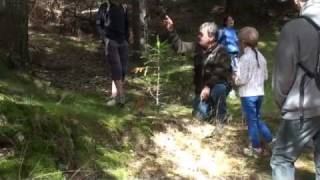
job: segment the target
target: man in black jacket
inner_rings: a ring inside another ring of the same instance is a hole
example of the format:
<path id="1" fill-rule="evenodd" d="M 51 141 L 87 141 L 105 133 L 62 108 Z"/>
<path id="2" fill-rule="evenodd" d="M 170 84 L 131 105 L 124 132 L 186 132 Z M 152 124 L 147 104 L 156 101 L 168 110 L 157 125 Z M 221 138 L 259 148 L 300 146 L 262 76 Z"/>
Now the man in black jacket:
<path id="1" fill-rule="evenodd" d="M 297 63 L 301 64 L 312 72 L 315 68 L 319 57 L 319 49 L 320 37 L 316 27 L 320 26 L 320 0 L 295 0 L 296 4 L 300 7 L 302 16 L 306 16 L 307 18 L 298 18 L 287 23 L 282 29 L 278 43 L 277 50 L 277 55 L 274 63 L 273 86 L 273 90 L 276 103 L 280 107 L 282 114 L 282 119 L 277 138 L 274 145 L 270 164 L 272 168 L 273 179 L 280 180 L 290 180 L 294 179 L 294 163 L 300 155 L 305 145 L 311 140 L 313 140 L 315 147 L 316 179 L 320 179 L 320 91 L 316 85 L 315 79 L 305 75 L 306 71 Z M 309 23 L 307 19 L 311 20 Z"/>
<path id="2" fill-rule="evenodd" d="M 113 82 L 112 91 L 112 99 L 108 103 L 108 105 L 112 105 L 117 104 L 124 105 L 125 100 L 124 95 L 123 83 L 127 72 L 128 54 L 128 40 L 129 36 L 128 23 L 128 17 L 127 12 L 126 5 L 122 4 L 119 0 L 108 0 L 100 6 L 97 16 L 96 22 L 97 28 L 100 38 L 105 44 L 105 55 L 106 55 L 111 67 L 111 74 Z"/>
<path id="3" fill-rule="evenodd" d="M 225 48 L 217 43 L 217 25 L 213 22 L 207 22 L 202 24 L 199 29 L 198 38 L 197 42 L 185 42 L 180 39 L 173 26 L 173 22 L 167 15 L 164 23 L 167 29 L 170 33 L 170 40 L 178 53 L 193 52 L 194 54 L 194 80 L 196 100 L 195 99 L 194 110 L 195 116 L 200 119 L 209 119 L 214 115 L 220 123 L 224 121 L 226 117 L 226 110 L 227 112 L 226 101 L 227 95 L 230 89 L 231 76 L 231 60 Z"/>

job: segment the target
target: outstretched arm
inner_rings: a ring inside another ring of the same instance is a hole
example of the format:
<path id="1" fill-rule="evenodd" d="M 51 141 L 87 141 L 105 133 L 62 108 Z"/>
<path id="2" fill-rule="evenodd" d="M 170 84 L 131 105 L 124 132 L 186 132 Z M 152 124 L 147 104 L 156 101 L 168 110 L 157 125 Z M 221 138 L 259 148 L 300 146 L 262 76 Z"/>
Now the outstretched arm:
<path id="1" fill-rule="evenodd" d="M 174 24 L 172 20 L 169 16 L 166 16 L 164 22 L 164 24 L 169 33 L 169 40 L 171 44 L 172 42 L 173 47 L 177 53 L 181 53 L 192 52 L 195 50 L 195 43 L 191 42 L 182 41 L 178 34 L 174 29 Z"/>

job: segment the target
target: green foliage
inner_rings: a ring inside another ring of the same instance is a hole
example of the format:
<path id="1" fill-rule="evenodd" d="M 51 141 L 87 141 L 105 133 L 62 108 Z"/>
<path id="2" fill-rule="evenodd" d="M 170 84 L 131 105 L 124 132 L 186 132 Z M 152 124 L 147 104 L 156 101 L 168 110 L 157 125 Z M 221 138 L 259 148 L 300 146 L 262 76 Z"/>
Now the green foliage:
<path id="1" fill-rule="evenodd" d="M 145 67 L 144 75 L 140 76 L 139 80 L 140 85 L 147 88 L 153 98 L 157 87 L 158 73 L 158 67 L 160 67 L 160 97 L 162 105 L 169 103 L 178 103 L 191 104 L 190 96 L 192 95 L 193 86 L 192 79 L 192 59 L 188 56 L 177 55 L 171 48 L 169 44 L 165 42 L 156 41 L 155 46 L 148 46 L 148 50 L 143 54 L 142 58 L 144 59 L 146 68 Z M 139 81 L 136 78 L 135 82 Z M 176 98 L 171 98 L 174 96 Z"/>
<path id="2" fill-rule="evenodd" d="M 133 142 L 129 141 L 124 142 L 122 136 L 130 136 L 125 133 L 129 131 L 132 132 L 132 136 L 143 133 L 151 135 L 149 128 L 151 124 L 146 120 L 135 122 L 135 118 L 134 114 L 131 110 L 106 107 L 103 96 L 95 93 L 78 93 L 70 91 L 65 91 L 54 88 L 42 81 L 34 78 L 25 72 L 1 71 L 0 74 L 6 75 L 0 82 L 0 145 L 12 149 L 12 153 L 0 158 L 0 169 L 1 178 L 8 179 L 30 178 L 35 179 L 64 179 L 71 176 L 77 172 L 76 176 L 87 177 L 93 177 L 96 173 L 98 178 L 126 179 L 128 175 L 126 167 L 131 155 L 129 151 L 132 147 Z"/>

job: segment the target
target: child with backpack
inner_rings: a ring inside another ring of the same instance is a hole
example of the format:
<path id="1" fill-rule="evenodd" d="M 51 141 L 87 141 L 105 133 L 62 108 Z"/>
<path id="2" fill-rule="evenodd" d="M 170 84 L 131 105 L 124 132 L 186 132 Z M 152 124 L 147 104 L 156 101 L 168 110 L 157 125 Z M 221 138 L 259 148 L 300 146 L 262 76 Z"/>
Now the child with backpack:
<path id="1" fill-rule="evenodd" d="M 218 43 L 224 46 L 226 49 L 231 58 L 232 63 L 231 61 L 232 70 L 235 72 L 237 69 L 237 65 L 239 58 L 240 51 L 239 46 L 239 40 L 237 35 L 237 31 L 234 28 L 235 21 L 233 17 L 230 15 L 223 17 L 223 28 L 219 29 L 218 34 Z"/>

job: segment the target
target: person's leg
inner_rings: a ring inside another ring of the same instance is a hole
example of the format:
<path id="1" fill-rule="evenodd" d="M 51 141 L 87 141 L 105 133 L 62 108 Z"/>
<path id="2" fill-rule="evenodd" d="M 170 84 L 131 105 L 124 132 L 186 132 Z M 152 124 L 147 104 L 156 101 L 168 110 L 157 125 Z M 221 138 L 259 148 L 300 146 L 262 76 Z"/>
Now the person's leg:
<path id="1" fill-rule="evenodd" d="M 222 83 L 221 84 L 217 84 L 211 88 L 210 95 L 210 96 L 212 103 L 213 111 L 216 111 L 212 114 L 215 114 L 218 121 L 222 124 L 225 119 L 227 110 L 226 100 L 228 92 L 228 88 L 226 84 Z"/>
<path id="2" fill-rule="evenodd" d="M 121 73 L 122 77 L 121 81 L 118 82 L 121 89 L 121 93 L 119 93 L 119 100 L 121 104 L 124 104 L 125 102 L 125 96 L 124 89 L 125 77 L 127 73 L 128 55 L 128 44 L 125 40 L 119 47 L 119 53 L 121 65 Z"/>
<path id="3" fill-rule="evenodd" d="M 260 114 L 261 107 L 263 100 L 263 96 L 259 96 L 257 101 L 256 104 L 256 109 L 257 115 L 256 113 L 257 119 L 257 125 L 259 132 L 265 140 L 268 143 L 272 142 L 272 134 L 270 130 L 263 120 L 261 118 L 261 112 Z"/>
<path id="4" fill-rule="evenodd" d="M 310 119 L 306 119 L 301 130 L 300 127 L 300 119 L 294 120 L 282 120 L 277 136 L 275 143 L 272 150 L 272 156 L 270 162 L 272 169 L 272 174 L 273 180 L 290 180 L 294 179 L 295 169 L 294 164 L 297 159 L 300 155 L 304 146 L 316 135 L 319 131 L 320 127 L 320 123 L 319 118 L 314 118 Z"/>
<path id="5" fill-rule="evenodd" d="M 241 104 L 243 108 L 245 115 L 248 128 L 248 132 L 251 143 L 253 148 L 257 149 L 261 148 L 260 144 L 259 133 L 257 123 L 258 120 L 256 114 L 257 114 L 256 109 L 256 103 L 258 99 L 258 97 L 254 96 L 250 97 L 242 97 L 241 100 Z"/>
<path id="6" fill-rule="evenodd" d="M 105 55 L 109 62 L 109 64 L 111 64 L 109 59 L 113 57 L 110 57 L 109 54 L 110 48 L 109 46 L 110 40 L 106 38 L 104 41 L 105 43 L 105 47 L 104 49 Z M 112 80 L 111 89 L 112 89 L 111 92 L 111 98 L 115 98 L 117 95 L 118 94 L 116 86 L 114 80 Z"/>
<path id="7" fill-rule="evenodd" d="M 122 81 L 122 67 L 120 59 L 119 50 L 117 42 L 113 41 L 110 41 L 108 47 L 108 60 L 110 64 L 111 68 L 111 74 L 114 85 L 116 88 L 117 95 L 116 93 L 116 95 L 117 97 L 122 95 L 123 94 Z"/>
<path id="8" fill-rule="evenodd" d="M 318 126 L 319 131 L 317 133 L 314 137 L 313 140 L 315 148 L 314 152 L 314 156 L 315 168 L 316 180 L 320 180 L 320 134 L 319 130 L 320 132 L 320 127 L 319 128 Z M 318 121 L 320 121 L 320 117 L 318 117 Z M 319 122 L 319 127 L 320 125 L 320 124 Z"/>
<path id="9" fill-rule="evenodd" d="M 314 139 L 314 143 L 315 147 L 314 154 L 315 170 L 316 180 L 320 180 L 320 133 L 318 132 Z"/>
<path id="10" fill-rule="evenodd" d="M 123 82 L 125 79 L 126 73 L 127 75 L 128 63 L 128 44 L 126 40 L 119 48 L 119 52 L 120 58 L 122 69 L 122 77 L 123 79 L 122 78 Z"/>
<path id="11" fill-rule="evenodd" d="M 117 97 L 121 97 L 123 94 L 123 84 L 122 80 L 114 80 L 114 83 L 116 87 L 117 91 Z"/>
<path id="12" fill-rule="evenodd" d="M 116 86 L 114 81 L 112 81 L 112 90 L 111 97 L 114 98 L 116 97 L 118 93 L 117 90 Z"/>

